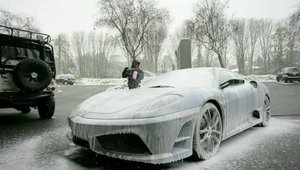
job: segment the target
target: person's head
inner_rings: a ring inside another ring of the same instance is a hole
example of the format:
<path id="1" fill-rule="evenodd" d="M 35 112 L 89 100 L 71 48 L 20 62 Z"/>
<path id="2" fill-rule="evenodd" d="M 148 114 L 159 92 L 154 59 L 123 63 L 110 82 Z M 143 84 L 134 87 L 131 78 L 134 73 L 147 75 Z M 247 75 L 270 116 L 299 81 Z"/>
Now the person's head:
<path id="1" fill-rule="evenodd" d="M 133 60 L 132 63 L 132 68 L 139 68 L 140 64 L 141 63 L 137 60 Z"/>

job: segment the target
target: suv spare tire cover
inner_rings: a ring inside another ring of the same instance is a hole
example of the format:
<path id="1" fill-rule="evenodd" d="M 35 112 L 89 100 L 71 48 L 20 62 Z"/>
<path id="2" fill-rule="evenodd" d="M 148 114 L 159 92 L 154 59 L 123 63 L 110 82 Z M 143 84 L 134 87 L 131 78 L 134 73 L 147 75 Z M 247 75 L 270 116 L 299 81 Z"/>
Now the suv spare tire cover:
<path id="1" fill-rule="evenodd" d="M 51 68 L 44 61 L 37 59 L 26 59 L 24 60 L 23 60 L 17 64 L 14 70 L 13 78 L 15 83 L 19 88 L 29 92 L 33 92 L 40 91 L 46 88 L 50 83 L 52 79 L 52 77 Z"/>

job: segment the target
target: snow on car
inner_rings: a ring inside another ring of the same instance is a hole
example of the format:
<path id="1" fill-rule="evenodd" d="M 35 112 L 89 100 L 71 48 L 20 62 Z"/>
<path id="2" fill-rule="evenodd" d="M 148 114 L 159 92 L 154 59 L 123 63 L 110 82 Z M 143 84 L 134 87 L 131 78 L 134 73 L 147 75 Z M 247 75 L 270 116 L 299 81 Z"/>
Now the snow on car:
<path id="1" fill-rule="evenodd" d="M 248 128 L 256 125 L 267 126 L 269 122 L 271 114 L 270 109 L 270 97 L 268 89 L 264 84 L 254 81 L 248 81 L 242 76 L 226 69 L 218 68 L 195 68 L 172 71 L 153 78 L 147 82 L 145 82 L 141 88 L 131 90 L 127 89 L 111 90 L 100 93 L 87 99 L 73 110 L 68 117 L 68 121 L 71 131 L 72 139 L 74 143 L 80 146 L 86 147 L 97 153 L 108 156 L 128 160 L 156 164 L 167 163 L 179 160 L 193 155 L 200 159 L 207 159 L 216 154 L 220 145 L 221 141 L 226 139 Z"/>

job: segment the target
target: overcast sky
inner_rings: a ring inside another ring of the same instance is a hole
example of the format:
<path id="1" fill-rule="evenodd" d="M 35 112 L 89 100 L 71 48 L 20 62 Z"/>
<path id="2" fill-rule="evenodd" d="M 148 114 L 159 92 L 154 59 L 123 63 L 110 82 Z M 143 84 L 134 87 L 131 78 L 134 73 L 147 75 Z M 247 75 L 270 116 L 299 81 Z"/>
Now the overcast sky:
<path id="1" fill-rule="evenodd" d="M 42 32 L 47 33 L 53 36 L 61 32 L 70 33 L 76 31 L 85 31 L 92 30 L 94 26 L 94 22 L 97 14 L 97 7 L 96 5 L 98 0 L 0 0 L 0 8 L 2 8 L 14 12 L 31 16 L 35 18 L 39 26 L 42 30 Z M 300 0 L 229 0 L 229 7 L 228 12 L 231 16 L 233 13 L 235 17 L 252 18 L 268 18 L 276 20 L 281 20 L 287 18 L 295 9 L 295 5 L 299 4 Z M 193 4 L 198 0 L 158 0 L 159 6 L 167 8 L 170 12 L 173 23 L 173 27 L 180 24 L 183 20 L 192 16 Z"/>

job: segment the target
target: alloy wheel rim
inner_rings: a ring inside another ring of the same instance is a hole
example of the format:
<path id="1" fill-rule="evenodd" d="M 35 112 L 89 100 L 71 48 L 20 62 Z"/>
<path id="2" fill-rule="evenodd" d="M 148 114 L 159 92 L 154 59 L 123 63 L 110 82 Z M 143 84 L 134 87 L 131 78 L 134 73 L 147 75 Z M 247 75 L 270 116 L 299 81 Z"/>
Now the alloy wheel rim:
<path id="1" fill-rule="evenodd" d="M 217 110 L 213 108 L 210 108 L 206 110 L 203 116 L 201 121 L 199 133 L 200 139 L 200 145 L 207 154 L 212 154 L 216 152 L 217 151 L 221 141 L 222 131 L 222 124 L 220 115 L 218 111 L 219 110 Z"/>

